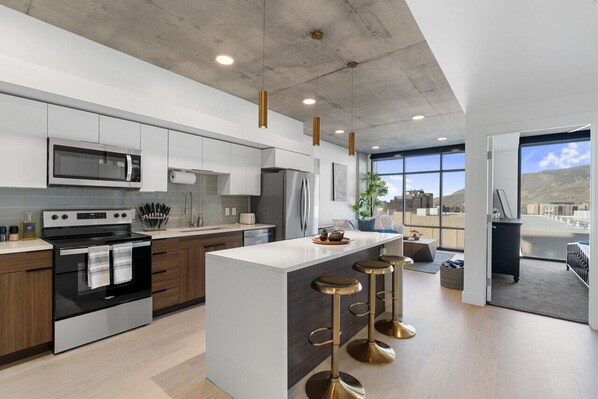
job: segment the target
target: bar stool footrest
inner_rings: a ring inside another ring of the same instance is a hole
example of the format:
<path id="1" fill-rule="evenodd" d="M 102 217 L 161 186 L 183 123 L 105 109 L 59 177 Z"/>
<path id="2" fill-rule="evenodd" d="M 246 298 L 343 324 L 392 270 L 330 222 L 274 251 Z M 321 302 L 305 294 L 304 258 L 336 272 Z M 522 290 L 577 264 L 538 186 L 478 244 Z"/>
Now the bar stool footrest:
<path id="1" fill-rule="evenodd" d="M 309 334 L 308 339 L 309 343 L 313 346 L 317 347 L 331 344 L 333 343 L 333 339 L 328 340 L 320 342 L 317 342 L 312 339 L 312 336 L 322 331 L 330 331 L 332 334 L 332 328 L 328 327 L 322 327 L 314 330 Z M 343 331 L 339 331 L 339 337 L 341 336 L 342 332 Z"/>
<path id="2" fill-rule="evenodd" d="M 370 308 L 369 303 L 365 302 L 358 302 L 351 304 L 349 307 L 349 311 L 354 315 L 358 317 L 362 317 L 368 315 L 369 315 L 370 312 L 369 309 Z M 365 305 L 369 308 L 368 309 L 366 312 L 362 313 L 358 313 L 352 309 L 354 308 L 352 307 L 358 306 L 362 306 L 360 305 Z"/>
<path id="3" fill-rule="evenodd" d="M 387 290 L 383 291 L 380 291 L 376 293 L 376 298 L 382 301 L 391 301 L 395 299 L 393 293 L 393 291 Z M 390 297 L 386 297 L 386 295 L 391 295 Z"/>

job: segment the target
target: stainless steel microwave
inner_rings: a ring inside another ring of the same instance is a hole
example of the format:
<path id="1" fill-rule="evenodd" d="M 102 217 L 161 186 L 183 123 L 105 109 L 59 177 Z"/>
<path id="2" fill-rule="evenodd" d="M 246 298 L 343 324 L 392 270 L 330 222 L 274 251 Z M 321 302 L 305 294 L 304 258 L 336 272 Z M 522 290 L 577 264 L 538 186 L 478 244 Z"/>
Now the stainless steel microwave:
<path id="1" fill-rule="evenodd" d="M 141 170 L 141 151 L 133 149 L 124 149 L 119 147 L 86 142 L 48 138 L 48 185 L 57 185 L 131 188 L 136 189 L 141 188 L 142 181 Z"/>

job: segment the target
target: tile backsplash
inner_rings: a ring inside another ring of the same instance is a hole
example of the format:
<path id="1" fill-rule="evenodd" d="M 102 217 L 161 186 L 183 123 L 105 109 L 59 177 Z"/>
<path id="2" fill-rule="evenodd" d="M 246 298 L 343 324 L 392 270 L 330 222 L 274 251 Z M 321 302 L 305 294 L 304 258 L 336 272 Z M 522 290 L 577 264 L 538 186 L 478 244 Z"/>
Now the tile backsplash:
<path id="1" fill-rule="evenodd" d="M 42 210 L 135 208 L 137 217 L 132 228 L 142 230 L 142 225 L 138 218 L 139 214 L 138 207 L 146 203 L 157 202 L 164 203 L 171 207 L 170 218 L 167 227 L 187 227 L 190 220 L 190 214 L 184 215 L 185 192 L 192 192 L 193 198 L 194 216 L 196 220 L 200 213 L 203 217 L 205 225 L 237 222 L 239 213 L 249 211 L 249 196 L 223 196 L 217 194 L 217 175 L 197 175 L 197 182 L 193 185 L 187 185 L 168 183 L 168 192 L 143 192 L 121 189 L 74 187 L 52 187 L 44 189 L 0 188 L 0 226 L 20 225 L 24 217 L 24 211 L 31 211 L 33 215 L 33 220 L 38 222 L 38 237 L 41 236 L 42 219 Z M 224 216 L 224 207 L 236 208 L 237 216 Z"/>

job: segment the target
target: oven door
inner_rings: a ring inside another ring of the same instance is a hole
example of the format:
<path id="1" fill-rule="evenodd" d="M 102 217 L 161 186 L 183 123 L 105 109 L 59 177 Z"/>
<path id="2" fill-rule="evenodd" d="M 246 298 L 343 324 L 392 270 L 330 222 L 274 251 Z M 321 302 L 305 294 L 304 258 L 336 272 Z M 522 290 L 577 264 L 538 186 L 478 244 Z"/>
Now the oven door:
<path id="1" fill-rule="evenodd" d="M 48 185 L 66 185 L 137 188 L 141 188 L 141 152 L 137 150 L 127 149 L 112 146 L 50 138 L 48 142 Z"/>
<path id="2" fill-rule="evenodd" d="M 151 241 L 134 241 L 132 255 L 132 281 L 116 285 L 114 284 L 94 289 L 89 288 L 87 278 L 87 265 L 88 261 L 87 248 L 65 249 L 54 249 L 54 320 L 56 321 L 151 296 Z M 110 254 L 111 274 L 111 281 L 113 281 L 112 270 L 112 250 Z"/>

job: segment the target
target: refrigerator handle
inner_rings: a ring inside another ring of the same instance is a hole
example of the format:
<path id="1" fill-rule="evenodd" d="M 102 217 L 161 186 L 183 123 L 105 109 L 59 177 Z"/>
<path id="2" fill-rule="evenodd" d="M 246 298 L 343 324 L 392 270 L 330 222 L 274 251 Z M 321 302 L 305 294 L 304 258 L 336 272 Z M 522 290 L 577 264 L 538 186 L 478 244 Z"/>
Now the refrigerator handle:
<path id="1" fill-rule="evenodd" d="M 309 180 L 310 179 L 306 178 L 306 208 L 307 208 L 305 220 L 305 229 L 309 236 L 311 233 L 311 231 L 308 231 L 308 229 L 311 217 L 311 189 L 309 184 Z"/>
<path id="2" fill-rule="evenodd" d="M 301 230 L 304 234 L 304 216 L 305 196 L 305 188 L 304 190 L 305 181 L 303 178 L 301 182 L 300 203 L 300 211 L 299 209 L 300 215 L 300 222 Z"/>

